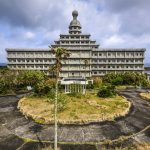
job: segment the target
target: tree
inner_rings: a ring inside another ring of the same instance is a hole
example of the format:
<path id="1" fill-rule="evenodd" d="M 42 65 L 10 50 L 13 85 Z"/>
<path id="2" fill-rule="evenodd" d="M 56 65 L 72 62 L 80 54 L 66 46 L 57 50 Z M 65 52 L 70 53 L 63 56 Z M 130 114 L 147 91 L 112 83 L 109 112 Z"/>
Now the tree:
<path id="1" fill-rule="evenodd" d="M 62 65 L 61 61 L 69 57 L 70 55 L 70 54 L 67 50 L 67 49 L 59 47 L 57 48 L 52 48 L 50 47 L 52 51 L 53 55 L 54 55 L 56 60 L 54 65 L 56 69 L 55 68 L 56 74 L 55 72 L 56 78 L 55 92 L 55 96 L 54 111 L 54 119 L 55 125 L 54 123 L 55 129 L 54 133 L 55 132 L 54 146 L 54 149 L 57 150 L 57 109 L 58 93 L 58 84 L 59 74 L 61 70 L 62 66 Z"/>
<path id="2" fill-rule="evenodd" d="M 3 94 L 14 92 L 14 91 L 16 87 L 17 82 L 16 84 L 16 82 L 17 72 L 13 70 L 5 69 L 4 69 L 0 71 L 0 93 L 4 93 Z"/>

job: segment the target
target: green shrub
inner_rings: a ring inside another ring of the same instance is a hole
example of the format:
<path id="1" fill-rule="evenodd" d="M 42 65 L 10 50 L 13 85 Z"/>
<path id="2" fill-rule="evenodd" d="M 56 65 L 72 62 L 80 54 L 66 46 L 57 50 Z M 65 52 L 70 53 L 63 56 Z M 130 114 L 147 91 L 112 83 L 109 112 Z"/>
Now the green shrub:
<path id="1" fill-rule="evenodd" d="M 86 86 L 87 89 L 93 89 L 94 88 L 94 84 L 91 82 L 89 82 Z"/>
<path id="2" fill-rule="evenodd" d="M 98 87 L 102 86 L 102 79 L 99 77 L 95 77 L 93 80 L 93 84 L 94 88 L 100 88 Z"/>
<path id="3" fill-rule="evenodd" d="M 58 94 L 57 104 L 58 112 L 60 112 L 64 111 L 67 107 L 66 108 L 67 104 L 66 106 L 67 102 L 67 98 L 66 95 L 62 94 Z M 55 102 L 55 91 L 56 90 L 52 89 L 51 90 L 48 94 L 49 102 L 52 104 L 56 103 Z"/>
<path id="4" fill-rule="evenodd" d="M 123 78 L 119 76 L 116 77 L 116 78 L 112 80 L 112 84 L 115 85 L 122 85 L 123 83 Z"/>
<path id="5" fill-rule="evenodd" d="M 111 97 L 115 95 L 116 95 L 115 88 L 114 86 L 104 86 L 100 88 L 97 94 L 97 96 L 105 98 L 107 97 Z"/>
<path id="6" fill-rule="evenodd" d="M 67 99 L 65 95 L 61 94 L 58 96 L 58 112 L 60 112 L 64 111 L 67 107 L 67 104 L 66 106 L 67 102 Z"/>
<path id="7" fill-rule="evenodd" d="M 114 85 L 127 85 L 140 86 L 147 87 L 148 85 L 148 81 L 145 74 L 133 72 L 126 72 L 124 73 L 115 73 L 117 74 L 113 73 L 107 74 L 104 76 L 103 77 L 103 83 L 105 84 L 109 84 L 107 83 Z"/>
<path id="8" fill-rule="evenodd" d="M 51 89 L 48 93 L 47 96 L 51 101 L 53 103 L 54 103 L 55 95 L 55 89 Z"/>

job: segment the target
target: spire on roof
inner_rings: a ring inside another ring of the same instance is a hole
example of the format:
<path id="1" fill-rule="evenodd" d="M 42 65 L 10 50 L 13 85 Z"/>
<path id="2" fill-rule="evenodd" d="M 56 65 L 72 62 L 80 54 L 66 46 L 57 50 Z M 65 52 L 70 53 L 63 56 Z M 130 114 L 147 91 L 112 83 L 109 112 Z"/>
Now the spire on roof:
<path id="1" fill-rule="evenodd" d="M 79 21 L 77 20 L 78 12 L 79 11 L 75 10 L 72 12 L 73 19 L 70 23 L 69 28 L 69 33 L 72 34 L 80 34 L 81 32 L 81 25 Z"/>

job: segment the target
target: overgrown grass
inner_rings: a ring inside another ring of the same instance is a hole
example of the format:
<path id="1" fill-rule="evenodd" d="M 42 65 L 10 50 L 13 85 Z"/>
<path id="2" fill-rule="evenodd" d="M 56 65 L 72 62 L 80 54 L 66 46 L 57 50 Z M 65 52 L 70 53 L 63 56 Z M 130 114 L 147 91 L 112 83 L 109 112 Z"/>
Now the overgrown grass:
<path id="1" fill-rule="evenodd" d="M 140 96 L 145 99 L 149 101 L 150 101 L 150 92 L 145 92 L 147 93 L 140 93 Z"/>
<path id="2" fill-rule="evenodd" d="M 38 150 L 54 150 L 50 145 L 49 147 L 41 148 L 43 149 L 39 148 Z M 57 150 L 60 150 L 60 148 L 57 148 Z"/>
<path id="3" fill-rule="evenodd" d="M 115 150 L 150 150 L 150 143 L 139 143 L 141 144 L 136 144 L 129 146 L 128 146 L 124 148 L 115 148 Z"/>
<path id="4" fill-rule="evenodd" d="M 123 85 L 119 85 L 121 86 L 116 86 L 117 91 L 118 90 L 122 90 L 127 89 L 127 86 Z"/>
<path id="5" fill-rule="evenodd" d="M 108 120 L 113 120 L 117 117 L 126 115 L 128 112 L 130 107 L 130 103 L 124 98 L 120 96 L 115 96 L 111 98 L 99 98 L 96 94 L 92 93 L 94 94 L 87 93 L 86 96 L 82 95 L 69 95 L 61 94 L 67 99 L 66 108 L 65 110 L 59 112 L 58 115 L 58 122 L 62 124 L 83 124 L 91 122 L 98 122 Z M 29 96 L 21 99 L 18 104 L 18 108 L 27 116 L 31 117 L 37 122 L 43 124 L 50 124 L 54 122 L 53 117 L 53 112 L 54 104 L 49 101 L 47 97 L 39 97 Z"/>

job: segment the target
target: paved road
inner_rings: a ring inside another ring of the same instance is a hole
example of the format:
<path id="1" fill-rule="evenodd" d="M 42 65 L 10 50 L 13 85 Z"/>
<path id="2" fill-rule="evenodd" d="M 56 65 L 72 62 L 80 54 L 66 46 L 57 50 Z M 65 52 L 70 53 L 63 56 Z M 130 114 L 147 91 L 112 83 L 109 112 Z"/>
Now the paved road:
<path id="1" fill-rule="evenodd" d="M 150 124 L 150 103 L 144 100 L 139 97 L 139 92 L 135 90 L 126 90 L 118 92 L 122 95 L 128 98 L 133 104 L 133 109 L 127 117 L 117 120 L 113 122 L 108 122 L 85 125 L 63 125 L 59 126 L 58 135 L 58 140 L 62 142 L 78 142 L 82 143 L 87 142 L 98 142 L 106 140 L 113 140 L 118 138 L 123 135 L 130 135 L 138 132 L 142 130 Z M 53 125 L 40 125 L 34 122 L 30 119 L 26 119 L 16 108 L 19 97 L 15 96 L 9 96 L 5 97 L 0 97 L 0 149 L 12 149 L 10 150 L 16 149 L 25 143 L 20 137 L 29 138 L 36 140 L 49 141 L 53 141 L 54 137 L 54 129 Z M 133 140 L 140 141 L 150 141 L 150 136 L 149 131 L 143 135 L 137 135 Z"/>

